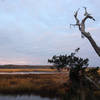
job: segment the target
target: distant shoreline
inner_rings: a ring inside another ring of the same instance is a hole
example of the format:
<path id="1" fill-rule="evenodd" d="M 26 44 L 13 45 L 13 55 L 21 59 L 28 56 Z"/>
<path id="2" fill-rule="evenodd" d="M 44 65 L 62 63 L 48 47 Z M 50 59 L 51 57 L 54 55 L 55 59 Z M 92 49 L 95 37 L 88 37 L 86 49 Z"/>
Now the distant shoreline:
<path id="1" fill-rule="evenodd" d="M 0 69 L 18 69 L 16 68 L 21 69 L 52 69 L 50 68 L 54 66 L 51 65 L 0 65 Z"/>
<path id="2" fill-rule="evenodd" d="M 6 65 L 7 64 L 4 65 L 0 65 L 0 69 L 16 69 L 20 68 L 21 69 L 49 69 L 54 68 L 54 69 L 56 68 L 52 65 L 16 65 L 10 64 Z M 93 68 L 95 67 L 90 67 L 90 66 L 87 68 Z"/>

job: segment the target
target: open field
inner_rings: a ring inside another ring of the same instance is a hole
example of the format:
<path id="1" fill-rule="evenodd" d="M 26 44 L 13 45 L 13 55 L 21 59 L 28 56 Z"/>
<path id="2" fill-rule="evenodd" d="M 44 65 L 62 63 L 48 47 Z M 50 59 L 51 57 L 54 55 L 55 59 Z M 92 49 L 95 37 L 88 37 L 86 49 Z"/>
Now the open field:
<path id="1" fill-rule="evenodd" d="M 33 74 L 27 75 L 23 74 L 25 75 L 0 75 L 0 93 L 5 94 L 22 94 L 26 93 L 28 94 L 32 93 L 41 94 L 43 95 L 43 93 L 46 97 L 46 95 L 55 96 L 59 95 L 59 96 L 64 94 L 68 88 L 69 86 L 65 88 L 65 84 L 68 79 L 69 79 L 67 74 L 63 73 L 61 74 L 56 74 L 48 75 L 50 74 L 43 75 L 41 74 L 37 75 Z"/>

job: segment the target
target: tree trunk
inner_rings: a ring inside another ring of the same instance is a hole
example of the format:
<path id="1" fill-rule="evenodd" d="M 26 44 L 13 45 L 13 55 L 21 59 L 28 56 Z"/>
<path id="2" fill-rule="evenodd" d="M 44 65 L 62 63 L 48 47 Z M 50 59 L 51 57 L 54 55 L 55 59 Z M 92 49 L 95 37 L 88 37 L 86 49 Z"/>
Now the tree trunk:
<path id="1" fill-rule="evenodd" d="M 92 37 L 90 35 L 87 39 L 89 40 L 92 46 L 100 58 L 100 47 L 98 47 L 96 43 Z"/>

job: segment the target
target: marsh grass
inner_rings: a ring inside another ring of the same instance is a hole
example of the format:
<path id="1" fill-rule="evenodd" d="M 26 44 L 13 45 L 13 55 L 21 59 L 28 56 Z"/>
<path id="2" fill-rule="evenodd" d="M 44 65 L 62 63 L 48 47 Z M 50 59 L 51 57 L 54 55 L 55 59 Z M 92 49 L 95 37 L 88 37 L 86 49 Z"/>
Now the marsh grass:
<path id="1" fill-rule="evenodd" d="M 55 69 L 0 69 L 0 72 L 33 72 L 38 71 L 39 72 L 44 71 L 42 72 L 47 72 L 58 71 Z"/>
<path id="2" fill-rule="evenodd" d="M 8 95 L 10 94 L 17 95 L 15 94 L 22 95 L 26 94 L 29 95 L 34 94 L 39 95 L 43 97 L 51 97 L 49 98 L 56 97 L 66 97 L 66 93 L 67 95 L 70 89 L 70 86 L 73 84 L 69 82 L 69 78 L 68 73 L 60 73 L 58 74 L 22 74 L 6 75 L 7 74 L 3 75 L 1 73 L 0 78 L 0 94 L 4 94 Z M 26 70 L 31 71 L 35 69 L 9 69 L 10 70 L 5 69 L 8 72 L 13 71 L 15 72 L 24 70 L 25 72 Z M 100 98 L 100 91 L 94 91 L 95 96 L 98 98 Z M 2 69 L 3 72 L 5 70 L 3 69 Z M 47 68 L 46 71 L 48 70 Z M 99 72 L 100 74 L 100 71 Z"/>
<path id="3" fill-rule="evenodd" d="M 37 75 L 33 74 L 35 75 L 31 74 L 27 75 L 23 74 L 25 75 L 0 75 L 0 94 L 33 94 L 31 93 L 47 96 L 60 96 L 65 94 L 66 90 L 64 85 L 68 79 L 68 75 L 66 74 L 51 74 L 53 75 L 49 74 L 44 75 L 40 74 L 39 75 L 35 74 Z"/>

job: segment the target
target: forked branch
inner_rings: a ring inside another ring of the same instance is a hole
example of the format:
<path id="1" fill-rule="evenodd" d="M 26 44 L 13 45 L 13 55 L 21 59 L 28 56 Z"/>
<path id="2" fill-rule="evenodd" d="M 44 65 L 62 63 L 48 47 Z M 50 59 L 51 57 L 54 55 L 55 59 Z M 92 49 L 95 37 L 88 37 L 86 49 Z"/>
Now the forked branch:
<path id="1" fill-rule="evenodd" d="M 76 24 L 69 24 L 73 26 L 78 26 L 79 29 L 82 35 L 82 37 L 86 37 L 90 42 L 92 46 L 98 55 L 99 57 L 100 55 L 100 48 L 96 43 L 92 37 L 90 33 L 85 31 L 85 23 L 87 19 L 93 19 L 91 20 L 95 21 L 94 17 L 90 14 L 87 12 L 87 8 L 86 7 L 82 7 L 85 9 L 84 17 L 80 23 L 80 19 L 79 21 L 78 16 L 79 9 L 75 12 L 74 17 L 76 21 Z"/>

